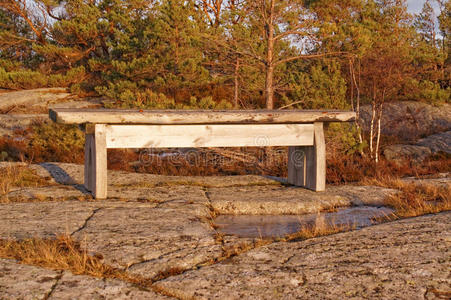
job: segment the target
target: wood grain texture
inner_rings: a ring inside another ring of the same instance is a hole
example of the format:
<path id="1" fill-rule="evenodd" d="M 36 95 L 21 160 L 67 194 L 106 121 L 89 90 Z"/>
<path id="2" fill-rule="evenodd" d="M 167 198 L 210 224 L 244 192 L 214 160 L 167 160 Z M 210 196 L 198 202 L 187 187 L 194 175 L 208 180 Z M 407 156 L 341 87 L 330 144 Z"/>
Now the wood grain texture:
<path id="1" fill-rule="evenodd" d="M 93 147 L 94 138 L 94 134 L 86 134 L 85 137 L 85 147 L 84 168 L 84 185 L 87 190 L 91 192 L 93 192 L 93 188 L 92 184 L 93 180 L 92 177 L 94 173 L 93 168 L 93 163 L 95 155 Z"/>
<path id="2" fill-rule="evenodd" d="M 101 124 L 192 124 L 292 124 L 322 122 L 347 122 L 354 121 L 355 117 L 355 112 L 349 111 L 325 110 L 231 110 L 218 111 L 206 110 L 148 110 L 100 109 L 69 109 L 59 108 L 49 110 L 49 117 L 57 123 L 74 124 L 94 123 Z"/>
<path id="3" fill-rule="evenodd" d="M 84 182 L 84 184 L 87 190 L 91 192 L 96 199 L 107 199 L 107 162 L 106 139 L 105 125 L 97 124 L 94 129 L 94 133 L 90 134 L 86 134 L 85 143 Z"/>
<path id="4" fill-rule="evenodd" d="M 288 147 L 288 183 L 297 186 L 305 186 L 305 180 L 304 182 L 305 174 L 305 156 L 304 147 L 294 146 Z"/>
<path id="5" fill-rule="evenodd" d="M 310 180 L 310 175 L 312 175 L 311 180 L 311 186 L 308 180 L 307 183 L 307 187 L 316 191 L 325 191 L 326 181 L 326 149 L 324 133 L 323 127 L 323 123 L 317 122 L 314 125 L 314 145 L 313 154 L 311 159 L 313 160 L 312 164 L 313 174 L 309 174 L 307 175 Z M 310 157 L 306 156 L 306 160 Z"/>
<path id="6" fill-rule="evenodd" d="M 105 199 L 107 196 L 107 165 L 106 130 L 106 125 L 102 124 L 96 124 L 95 129 L 95 139 L 94 143 L 95 159 L 94 163 L 95 165 L 94 169 L 96 174 L 92 177 L 95 178 L 94 187 L 94 197 L 97 199 Z"/>
<path id="7" fill-rule="evenodd" d="M 288 183 L 298 186 L 302 186 L 315 191 L 324 191 L 326 183 L 326 158 L 324 132 L 322 123 L 314 123 L 314 146 L 289 147 L 288 158 Z"/>
<path id="8" fill-rule="evenodd" d="M 106 125 L 106 148 L 158 148 L 181 147 L 230 147 L 253 146 L 281 146 L 304 145 L 313 145 L 314 132 L 314 124 L 275 124 L 265 125 L 261 124 L 251 125 L 236 125 Z"/>

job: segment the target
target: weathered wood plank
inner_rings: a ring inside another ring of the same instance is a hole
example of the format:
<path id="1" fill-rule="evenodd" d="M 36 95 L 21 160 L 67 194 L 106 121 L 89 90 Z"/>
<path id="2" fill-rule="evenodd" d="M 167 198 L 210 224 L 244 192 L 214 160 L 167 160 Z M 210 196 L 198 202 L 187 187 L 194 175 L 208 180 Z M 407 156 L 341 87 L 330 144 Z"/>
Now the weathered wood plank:
<path id="1" fill-rule="evenodd" d="M 298 186 L 300 186 L 317 191 L 324 191 L 326 182 L 326 155 L 324 134 L 323 127 L 323 123 L 318 122 L 314 124 L 314 146 L 289 147 L 288 160 L 288 183 Z"/>
<path id="2" fill-rule="evenodd" d="M 314 125 L 314 146 L 313 153 L 310 157 L 306 155 L 306 160 L 311 159 L 312 161 L 312 166 L 310 170 L 308 169 L 309 174 L 307 175 L 308 181 L 307 179 L 306 187 L 312 189 L 316 191 L 325 191 L 326 181 L 326 150 L 324 132 L 323 127 L 323 123 L 317 121 Z"/>
<path id="3" fill-rule="evenodd" d="M 288 124 L 322 122 L 346 122 L 355 120 L 355 113 L 351 111 L 323 110 L 230 110 L 221 111 L 203 110 L 139 110 L 109 109 L 59 109 L 49 109 L 49 115 L 52 120 L 58 123 L 73 124 L 95 123 L 112 124 L 217 124 Z"/>
<path id="4" fill-rule="evenodd" d="M 305 174 L 305 154 L 304 149 L 308 147 L 290 146 L 288 149 L 288 183 L 297 186 L 305 186 L 305 180 L 304 182 Z"/>
<path id="5" fill-rule="evenodd" d="M 97 124 L 94 129 L 94 133 L 90 134 L 86 134 L 85 151 L 84 184 L 87 190 L 91 192 L 96 199 L 105 199 L 107 196 L 107 160 L 105 124 Z"/>
<path id="6" fill-rule="evenodd" d="M 254 146 L 281 146 L 304 145 L 313 145 L 313 124 L 276 124 L 262 125 L 258 124 L 246 126 L 236 125 L 106 125 L 106 148 L 149 148 L 154 147 L 158 148 L 175 147 L 231 147 Z"/>
<path id="7" fill-rule="evenodd" d="M 92 184 L 93 180 L 92 177 L 94 173 L 93 169 L 93 165 L 94 157 L 95 154 L 93 150 L 94 135 L 92 134 L 86 134 L 85 137 L 85 147 L 84 168 L 84 185 L 87 190 L 91 192 L 93 192 L 93 188 Z"/>
<path id="8" fill-rule="evenodd" d="M 96 199 L 105 199 L 107 196 L 107 163 L 106 130 L 106 124 L 96 124 L 95 129 L 95 177 L 95 184 L 94 195 Z"/>

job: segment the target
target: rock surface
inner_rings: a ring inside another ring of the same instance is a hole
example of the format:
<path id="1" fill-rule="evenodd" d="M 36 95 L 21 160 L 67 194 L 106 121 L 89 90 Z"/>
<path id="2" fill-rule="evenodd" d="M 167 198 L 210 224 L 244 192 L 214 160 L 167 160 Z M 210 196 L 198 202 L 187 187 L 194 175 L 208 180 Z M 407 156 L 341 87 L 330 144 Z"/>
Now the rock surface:
<path id="1" fill-rule="evenodd" d="M 38 267 L 20 264 L 13 260 L 7 259 L 0 259 L 0 297 L 3 299 L 28 299 L 32 300 L 37 299 L 174 299 L 169 297 L 158 294 L 151 290 L 136 287 L 131 284 L 114 279 L 105 279 L 93 278 L 88 276 L 76 275 L 66 271 L 59 271 L 46 269 Z"/>
<path id="2" fill-rule="evenodd" d="M 3 221 L 0 227 L 0 239 L 21 239 L 33 237 L 52 238 L 60 234 L 67 234 L 82 242 L 89 252 L 103 254 L 105 263 L 148 278 L 155 278 L 171 270 L 185 270 L 223 257 L 224 245 L 219 239 L 213 225 L 213 216 L 218 213 L 276 214 L 280 213 L 293 214 L 314 213 L 339 206 L 362 205 L 380 205 L 391 190 L 374 187 L 330 187 L 329 192 L 317 193 L 299 188 L 275 186 L 273 180 L 257 176 L 201 177 L 186 178 L 108 171 L 110 200 L 100 201 L 92 200 L 80 184 L 83 178 L 83 169 L 82 165 L 49 163 L 28 166 L 49 182 L 49 186 L 14 188 L 7 194 L 8 200 L 28 203 L 6 203 L 0 205 L 0 216 Z M 230 238 L 227 247 L 243 243 L 253 243 L 253 239 Z"/>
<path id="3" fill-rule="evenodd" d="M 386 159 L 390 161 L 401 161 L 406 159 L 410 159 L 416 162 L 420 162 L 432 154 L 432 152 L 430 148 L 426 146 L 412 145 L 397 144 L 395 145 L 391 145 L 384 148 L 383 153 Z"/>
<path id="4" fill-rule="evenodd" d="M 431 151 L 433 153 L 441 152 L 445 152 L 449 154 L 451 154 L 451 131 L 447 131 L 429 136 L 426 138 L 420 139 L 417 143 L 418 146 L 423 146 L 428 147 Z"/>
<path id="5" fill-rule="evenodd" d="M 27 105 L 28 109 L 35 105 L 43 105 L 47 106 L 51 102 L 60 100 L 66 98 L 70 96 L 66 88 L 39 88 L 41 89 L 25 90 L 12 92 L 0 94 L 0 110 L 9 109 L 22 105 Z"/>
<path id="6" fill-rule="evenodd" d="M 451 104 L 444 104 L 437 107 L 422 102 L 406 101 L 398 102 L 386 103 L 383 108 L 383 114 L 381 124 L 381 130 L 384 135 L 396 136 L 403 140 L 410 141 L 415 141 L 422 137 L 445 131 L 451 130 Z M 371 119 L 371 106 L 367 105 L 361 107 L 360 115 L 363 122 L 363 127 L 368 132 Z"/>
<path id="7" fill-rule="evenodd" d="M 348 295 L 390 297 L 389 291 L 396 288 L 410 297 L 415 292 L 426 292 L 423 283 L 440 291 L 448 279 L 443 279 L 443 269 L 450 267 L 445 264 L 448 245 L 450 213 L 401 221 L 338 235 L 291 243 L 278 243 L 258 249 L 265 241 L 251 237 L 238 237 L 217 232 L 214 218 L 218 212 L 261 214 L 286 212 L 292 214 L 333 210 L 338 206 L 355 206 L 356 211 L 379 209 L 388 195 L 398 191 L 370 186 L 330 186 L 325 193 L 315 193 L 304 189 L 278 185 L 277 181 L 257 176 L 203 177 L 176 177 L 108 171 L 110 199 L 100 201 L 93 200 L 81 185 L 83 178 L 83 165 L 47 163 L 27 166 L 49 182 L 37 187 L 12 188 L 7 195 L 9 200 L 19 202 L 0 204 L 0 239 L 53 238 L 60 234 L 70 235 L 92 254 L 102 258 L 105 264 L 124 270 L 131 274 L 157 281 L 154 289 L 169 295 L 202 298 L 289 298 L 300 297 L 341 298 Z M 25 298 L 23 286 L 31 290 L 33 298 L 77 298 L 81 295 L 91 298 L 160 298 L 152 291 L 138 289 L 126 283 L 31 267 L 17 271 L 5 262 L 6 268 L 0 275 L 0 298 Z M 42 285 L 36 285 L 34 279 L 42 281 Z M 23 282 L 23 285 L 13 285 L 14 281 Z M 2 167 L 12 165 L 8 163 L 0 163 Z M 402 265 L 401 258 L 406 259 L 406 265 Z"/>
<path id="8" fill-rule="evenodd" d="M 402 144 L 392 145 L 389 146 L 384 149 L 383 153 L 386 159 L 392 161 L 398 161 L 404 159 L 410 159 L 416 162 L 420 162 L 432 154 L 440 152 L 451 154 L 451 130 L 446 132 L 438 133 L 419 140 L 416 144 L 412 145 L 406 145 Z"/>
<path id="9" fill-rule="evenodd" d="M 221 215 L 214 219 L 214 222 L 217 227 L 218 232 L 230 235 L 236 235 L 240 237 L 265 238 L 284 237 L 291 234 L 295 234 L 305 228 L 330 226 L 331 228 L 357 229 L 380 223 L 380 219 L 391 220 L 393 217 L 393 210 L 386 207 L 378 207 L 363 206 L 338 209 L 336 211 L 297 215 Z"/>
<path id="10" fill-rule="evenodd" d="M 215 265 L 187 272 L 156 283 L 158 287 L 183 299 L 191 298 L 202 299 L 311 299 L 371 298 L 412 299 L 434 298 L 434 292 L 449 296 L 451 281 L 449 276 L 451 248 L 451 212 L 447 212 L 384 224 L 344 233 L 297 242 L 279 242 L 253 250 Z"/>
<path id="11" fill-rule="evenodd" d="M 31 122 L 38 121 L 48 120 L 48 115 L 44 114 L 17 114 L 13 115 L 7 114 L 0 114 L 0 135 L 8 135 L 12 136 L 16 130 L 24 130 L 33 123 Z"/>
<path id="12" fill-rule="evenodd" d="M 368 206 L 380 206 L 384 205 L 384 199 L 391 194 L 396 193 L 395 190 L 372 186 L 350 186 L 329 186 L 325 192 L 315 192 L 305 189 L 294 187 L 254 186 L 248 186 L 224 188 L 209 188 L 207 194 L 215 211 L 220 214 L 275 215 L 300 214 L 314 213 L 338 207 L 367 205 Z"/>
<path id="13" fill-rule="evenodd" d="M 13 260 L 9 259 L 0 259 L 0 298 L 5 299 L 22 299 L 26 300 L 41 299 L 45 299 L 51 292 L 55 284 L 61 275 L 59 271 L 50 270 L 32 266 L 20 264 Z"/>

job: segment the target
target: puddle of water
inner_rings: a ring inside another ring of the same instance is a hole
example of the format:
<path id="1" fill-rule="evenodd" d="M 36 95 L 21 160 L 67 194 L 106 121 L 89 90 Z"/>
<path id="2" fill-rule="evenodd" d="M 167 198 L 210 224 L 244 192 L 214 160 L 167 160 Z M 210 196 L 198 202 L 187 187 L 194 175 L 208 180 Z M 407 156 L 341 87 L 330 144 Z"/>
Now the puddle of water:
<path id="1" fill-rule="evenodd" d="M 225 234 L 243 237 L 258 238 L 273 238 L 280 237 L 300 231 L 302 227 L 314 225 L 318 217 L 327 224 L 333 226 L 350 225 L 357 229 L 381 223 L 377 220 L 392 215 L 393 210 L 386 207 L 364 207 L 355 207 L 340 209 L 335 212 L 327 212 L 316 214 L 294 215 L 220 215 L 215 219 L 215 223 L 218 227 L 218 231 Z"/>

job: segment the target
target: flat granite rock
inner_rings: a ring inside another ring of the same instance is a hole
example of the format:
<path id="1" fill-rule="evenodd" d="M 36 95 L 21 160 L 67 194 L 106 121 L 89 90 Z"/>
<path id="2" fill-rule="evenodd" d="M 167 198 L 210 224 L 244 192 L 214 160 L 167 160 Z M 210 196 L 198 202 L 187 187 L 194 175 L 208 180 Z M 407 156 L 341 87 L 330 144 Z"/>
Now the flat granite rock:
<path id="1" fill-rule="evenodd" d="M 167 270 L 176 269 L 189 269 L 199 264 L 216 259 L 223 254 L 222 245 L 215 240 L 216 233 L 209 223 L 210 213 L 206 205 L 195 203 L 196 199 L 192 198 L 192 202 L 182 202 L 183 193 L 172 199 L 166 198 L 167 202 L 158 203 L 111 201 L 84 201 L 9 203 L 0 205 L 0 238 L 19 240 L 29 238 L 54 238 L 61 234 L 70 235 L 77 240 L 91 253 L 103 255 L 105 264 L 124 269 L 129 268 L 130 272 L 148 278 L 153 278 Z"/>
<path id="2" fill-rule="evenodd" d="M 15 260 L 9 259 L 0 259 L 0 299 L 22 299 L 26 300 L 43 299 L 47 299 L 47 297 L 51 292 L 53 287 L 61 276 L 59 271 L 50 270 L 28 265 L 19 264 Z"/>
<path id="3" fill-rule="evenodd" d="M 14 239 L 19 240 L 29 238 L 54 238 L 60 234 L 71 235 L 81 230 L 93 215 L 100 210 L 105 209 L 124 209 L 131 208 L 141 210 L 154 208 L 158 204 L 152 203 L 148 203 L 113 201 L 75 201 L 74 200 L 61 202 L 45 202 L 13 203 L 0 204 L 0 235 L 0 239 Z"/>
<path id="4" fill-rule="evenodd" d="M 350 203 L 348 199 L 342 196 L 325 192 L 315 192 L 300 188 L 292 187 L 258 186 L 245 187 L 213 188 L 209 188 L 207 194 L 210 199 L 213 208 L 220 214 L 228 214 L 281 215 L 311 213 L 316 212 L 330 208 L 340 206 L 348 206 Z"/>
<path id="5" fill-rule="evenodd" d="M 21 264 L 12 259 L 0 259 L 0 299 L 22 299 L 26 300 L 43 299 L 174 299 L 169 297 L 158 294 L 152 290 L 140 288 L 128 283 L 113 279 L 103 279 L 80 275 L 75 275 L 66 271 L 61 271 L 51 270 L 39 267 Z"/>
<path id="6" fill-rule="evenodd" d="M 14 203 L 0 204 L 0 238 L 5 239 L 21 239 L 37 237 L 38 238 L 53 238 L 60 234 L 70 234 L 82 227 L 88 217 L 95 211 L 96 207 L 89 203 L 82 203 L 78 201 L 69 201 L 65 202 L 44 202 L 22 203 Z"/>
<path id="7" fill-rule="evenodd" d="M 88 192 L 81 186 L 53 185 L 48 185 L 50 186 L 15 188 L 11 188 L 11 190 L 6 196 L 7 200 L 11 202 L 31 202 L 40 201 L 38 202 L 47 201 L 62 201 L 78 199 L 83 199 L 92 198 Z"/>
<path id="8" fill-rule="evenodd" d="M 327 192 L 345 197 L 350 200 L 351 206 L 371 206 L 380 207 L 385 205 L 385 200 L 390 196 L 395 194 L 399 192 L 398 190 L 387 188 L 375 186 L 367 186 L 345 185 L 339 186 L 327 186 Z"/>
<path id="9" fill-rule="evenodd" d="M 168 278 L 155 284 L 160 289 L 183 299 L 335 299 L 352 298 L 415 299 L 434 298 L 434 294 L 449 295 L 451 283 L 450 273 L 451 237 L 451 211 L 383 224 L 354 231 L 302 241 L 286 242 L 279 242 L 253 250 L 217 264 Z"/>
<path id="10" fill-rule="evenodd" d="M 206 223 L 200 220 L 205 217 L 206 211 L 196 210 L 195 205 L 176 208 L 158 208 L 148 209 L 129 207 L 111 209 L 107 208 L 99 210 L 90 218 L 85 227 L 73 236 L 82 242 L 82 245 L 90 251 L 104 255 L 105 264 L 124 269 L 128 268 L 129 273 L 138 274 L 147 278 L 152 278 L 171 268 L 186 269 L 221 255 L 221 247 L 215 241 L 214 237 L 215 231 Z"/>
<path id="11" fill-rule="evenodd" d="M 207 194 L 210 199 L 212 207 L 220 214 L 274 215 L 303 214 L 314 213 L 338 207 L 353 206 L 383 206 L 385 198 L 391 194 L 396 193 L 396 190 L 383 188 L 374 186 L 328 186 L 325 192 L 315 192 L 303 188 L 295 187 L 257 186 L 244 186 L 242 187 L 214 188 L 207 189 Z"/>
<path id="12" fill-rule="evenodd" d="M 248 185 L 254 186 L 263 185 L 281 185 L 278 181 L 261 176 L 253 175 L 221 176 L 169 176 L 161 175 L 108 170 L 108 188 L 115 187 L 149 187 L 185 185 L 212 187 L 226 187 Z M 42 164 L 29 166 L 41 176 L 53 178 L 54 181 L 63 184 L 83 184 L 83 173 L 84 175 L 83 165 L 64 163 L 42 163 Z"/>
<path id="13" fill-rule="evenodd" d="M 67 88 L 39 88 L 41 89 L 24 90 L 5 93 L 0 94 L 0 110 L 6 109 L 14 106 L 25 105 L 29 107 L 36 105 L 46 104 L 49 102 L 58 101 L 68 97 L 71 94 L 67 93 Z"/>
<path id="14" fill-rule="evenodd" d="M 161 300 L 174 298 L 158 294 L 152 290 L 134 286 L 132 284 L 113 279 L 102 279 L 81 275 L 75 275 L 69 272 L 64 272 L 61 278 L 58 282 L 53 291 L 48 299 L 84 299 L 88 300 L 93 299 L 152 299 Z"/>

